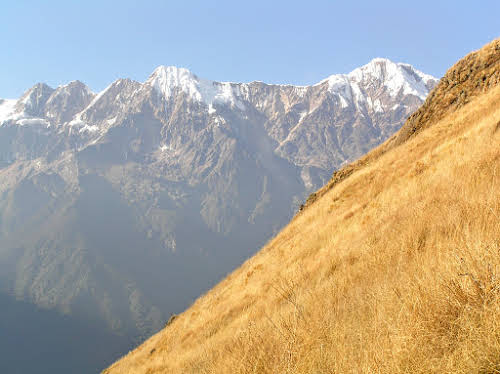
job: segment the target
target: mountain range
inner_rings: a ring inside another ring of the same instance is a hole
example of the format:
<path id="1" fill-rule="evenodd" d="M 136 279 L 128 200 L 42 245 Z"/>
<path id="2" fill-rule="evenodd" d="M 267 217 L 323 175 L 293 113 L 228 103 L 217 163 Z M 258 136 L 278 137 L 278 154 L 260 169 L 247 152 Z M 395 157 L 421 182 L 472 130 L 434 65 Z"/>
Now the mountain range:
<path id="1" fill-rule="evenodd" d="M 244 83 L 216 82 L 200 78 L 184 68 L 159 66 L 144 83 L 120 78 L 97 94 L 77 80 L 54 89 L 43 83 L 36 84 L 16 100 L 0 100 L 0 291 L 9 297 L 101 326 L 129 341 L 138 342 L 163 327 L 170 314 L 181 312 L 199 296 L 246 259 L 283 227 L 305 201 L 308 195 L 328 181 L 333 172 L 388 139 L 423 102 L 438 80 L 407 65 L 378 58 L 348 74 L 333 75 L 313 86 L 273 85 L 258 82 Z"/>

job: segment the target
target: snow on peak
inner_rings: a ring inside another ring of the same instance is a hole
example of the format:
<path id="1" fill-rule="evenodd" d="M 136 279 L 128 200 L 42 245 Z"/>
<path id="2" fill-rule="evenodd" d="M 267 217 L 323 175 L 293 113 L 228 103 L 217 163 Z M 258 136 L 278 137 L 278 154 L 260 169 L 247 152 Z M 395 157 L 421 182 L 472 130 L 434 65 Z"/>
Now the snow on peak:
<path id="1" fill-rule="evenodd" d="M 386 69 L 394 69 L 395 65 L 392 61 L 384 58 L 373 58 L 369 63 L 354 70 L 347 75 L 354 80 L 359 82 L 370 78 L 374 78 L 382 80 L 384 79 L 384 73 Z"/>
<path id="2" fill-rule="evenodd" d="M 191 72 L 187 69 L 183 68 L 178 68 L 174 66 L 159 66 L 155 70 L 146 83 L 151 85 L 166 97 L 170 97 L 175 89 L 179 88 L 190 96 L 199 98 L 199 92 L 197 88 L 198 78 Z"/>
<path id="3" fill-rule="evenodd" d="M 428 84 L 434 81 L 437 82 L 436 78 L 418 71 L 409 64 L 395 63 L 388 59 L 384 58 L 374 58 L 369 63 L 354 70 L 348 74 L 340 74 L 332 75 L 318 83 L 316 86 L 327 83 L 329 92 L 330 92 L 338 97 L 342 108 L 348 108 L 352 102 L 357 108 L 362 103 L 371 107 L 375 111 L 380 113 L 383 109 L 380 100 L 370 98 L 365 89 L 372 85 L 383 87 L 388 94 L 394 98 L 401 92 L 405 95 L 412 94 L 424 100 L 429 92 L 429 88 Z"/>
<path id="4" fill-rule="evenodd" d="M 199 78 L 188 69 L 171 66 L 159 66 L 153 73 L 146 82 L 167 98 L 171 97 L 176 90 L 180 90 L 196 101 L 205 103 L 208 107 L 213 108 L 213 103 L 223 103 L 238 107 L 239 109 L 244 110 L 245 108 L 243 104 L 239 99 L 241 95 L 240 88 L 238 84 L 227 82 L 217 82 Z"/>
<path id="5" fill-rule="evenodd" d="M 428 75 L 422 73 L 409 64 L 395 63 L 388 59 L 384 58 L 375 58 L 365 65 L 352 71 L 348 76 L 351 81 L 358 83 L 368 82 L 371 80 L 378 80 L 382 85 L 386 87 L 391 96 L 396 96 L 402 90 L 404 95 L 412 94 L 424 100 L 428 93 L 428 88 L 426 85 L 429 81 L 436 79 Z"/>

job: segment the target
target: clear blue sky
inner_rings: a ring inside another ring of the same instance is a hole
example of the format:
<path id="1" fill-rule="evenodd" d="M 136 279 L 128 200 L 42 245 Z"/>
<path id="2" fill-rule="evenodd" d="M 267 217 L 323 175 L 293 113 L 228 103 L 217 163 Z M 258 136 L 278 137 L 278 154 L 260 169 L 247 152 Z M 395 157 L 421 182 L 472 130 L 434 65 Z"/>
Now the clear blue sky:
<path id="1" fill-rule="evenodd" d="M 124 77 L 144 81 L 158 64 L 186 67 L 201 77 L 215 80 L 234 81 L 260 80 L 270 83 L 313 84 L 334 73 L 346 73 L 376 57 L 386 57 L 396 61 L 411 63 L 424 72 L 440 76 L 459 58 L 500 35 L 500 0 L 462 1 L 419 0 L 411 1 L 334 1 L 306 0 L 296 1 L 224 0 L 200 1 L 178 0 L 174 1 L 132 0 L 109 1 L 103 0 L 2 0 L 0 11 L 0 98 L 16 98 L 36 82 L 43 81 L 54 87 L 77 78 L 98 92 L 117 78 Z"/>

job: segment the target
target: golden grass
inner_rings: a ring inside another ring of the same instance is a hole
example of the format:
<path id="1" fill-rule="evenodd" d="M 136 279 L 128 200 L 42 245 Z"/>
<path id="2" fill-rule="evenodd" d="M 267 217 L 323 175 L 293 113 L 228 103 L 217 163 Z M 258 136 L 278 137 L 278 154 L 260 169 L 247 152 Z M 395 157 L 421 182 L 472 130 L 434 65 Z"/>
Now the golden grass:
<path id="1" fill-rule="evenodd" d="M 211 373 L 215 374 L 300 373 L 500 373 L 500 129 L 500 85 L 479 96 L 456 112 L 449 114 L 400 146 L 371 158 L 369 163 L 338 183 L 302 212 L 257 254 L 196 302 L 170 325 L 106 370 L 107 374 L 130 373 Z"/>

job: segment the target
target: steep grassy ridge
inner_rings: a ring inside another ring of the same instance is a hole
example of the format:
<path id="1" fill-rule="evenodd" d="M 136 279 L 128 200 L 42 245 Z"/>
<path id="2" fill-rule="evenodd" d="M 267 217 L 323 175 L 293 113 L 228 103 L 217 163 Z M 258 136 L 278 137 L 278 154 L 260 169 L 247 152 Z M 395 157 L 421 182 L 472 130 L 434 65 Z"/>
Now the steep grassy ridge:
<path id="1" fill-rule="evenodd" d="M 421 109 L 442 107 L 440 114 L 421 113 L 422 123 L 396 147 L 393 139 L 336 175 L 333 179 L 301 213 L 257 254 L 196 302 L 162 331 L 104 372 L 108 374 L 127 373 L 397 373 L 500 373 L 500 86 L 497 82 L 477 89 L 466 79 L 459 79 L 453 89 L 438 87 Z M 467 61 L 485 57 L 496 64 L 485 67 L 498 76 L 499 40 L 457 63 L 450 71 Z M 455 96 L 464 91 L 468 101 L 454 106 L 453 98 L 444 104 L 440 89 Z"/>

